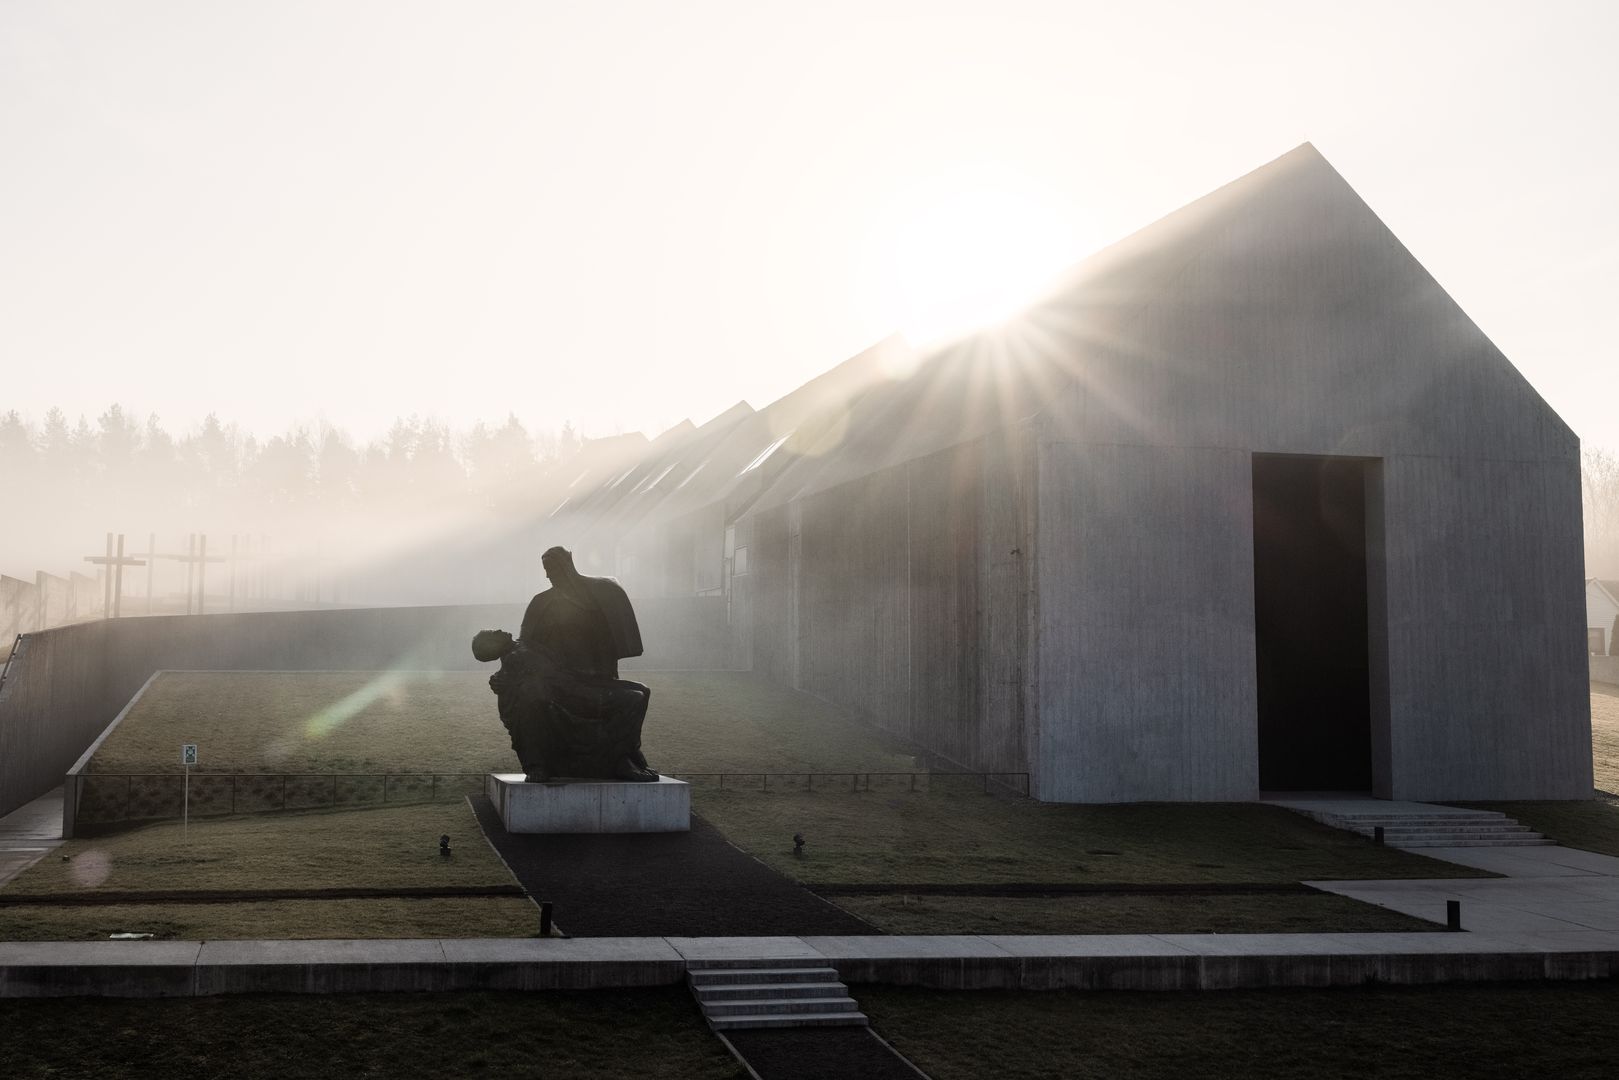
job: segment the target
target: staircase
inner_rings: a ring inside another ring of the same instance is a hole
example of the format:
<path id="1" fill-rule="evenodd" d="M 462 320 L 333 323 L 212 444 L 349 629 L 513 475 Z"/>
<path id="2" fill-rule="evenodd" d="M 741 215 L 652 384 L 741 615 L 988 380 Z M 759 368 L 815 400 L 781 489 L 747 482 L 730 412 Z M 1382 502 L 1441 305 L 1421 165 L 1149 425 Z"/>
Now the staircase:
<path id="1" fill-rule="evenodd" d="M 1395 803 L 1366 799 L 1354 803 L 1299 800 L 1278 801 L 1281 805 L 1330 826 L 1372 837 L 1377 826 L 1383 827 L 1385 845 L 1401 848 L 1541 846 L 1556 844 L 1554 840 L 1545 837 L 1499 812 L 1410 803 Z"/>
<path id="2" fill-rule="evenodd" d="M 832 966 L 805 960 L 691 961 L 688 967 L 688 981 L 710 1026 L 716 1031 L 819 1026 L 868 1026 L 868 1021 Z"/>

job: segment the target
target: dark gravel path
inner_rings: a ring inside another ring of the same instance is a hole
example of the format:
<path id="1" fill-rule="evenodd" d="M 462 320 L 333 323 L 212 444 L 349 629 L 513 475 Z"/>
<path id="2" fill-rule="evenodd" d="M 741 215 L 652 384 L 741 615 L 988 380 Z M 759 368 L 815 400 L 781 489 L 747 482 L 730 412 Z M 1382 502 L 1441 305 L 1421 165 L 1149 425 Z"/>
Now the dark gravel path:
<path id="1" fill-rule="evenodd" d="M 552 901 L 556 925 L 570 936 L 737 936 L 874 934 L 881 932 L 786 878 L 729 844 L 717 830 L 694 814 L 688 833 L 605 835 L 507 834 L 494 807 L 484 795 L 470 797 L 481 828 L 522 884 L 536 900 Z"/>
<path id="2" fill-rule="evenodd" d="M 925 1080 L 922 1075 L 864 1028 L 800 1028 L 726 1032 L 726 1036 L 762 1080 Z"/>

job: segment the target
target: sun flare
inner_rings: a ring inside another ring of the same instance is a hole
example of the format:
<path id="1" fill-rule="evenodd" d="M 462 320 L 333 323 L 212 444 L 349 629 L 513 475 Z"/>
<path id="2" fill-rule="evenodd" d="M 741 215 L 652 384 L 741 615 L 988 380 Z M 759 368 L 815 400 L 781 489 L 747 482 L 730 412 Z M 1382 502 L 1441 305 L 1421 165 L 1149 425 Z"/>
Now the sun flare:
<path id="1" fill-rule="evenodd" d="M 1083 250 L 1074 222 L 1057 201 L 1028 188 L 1003 184 L 966 186 L 942 193 L 908 207 L 894 245 L 895 303 L 900 331 L 916 347 L 936 345 L 1006 320 L 1038 297 L 1042 288 L 1060 271 L 1077 261 Z"/>

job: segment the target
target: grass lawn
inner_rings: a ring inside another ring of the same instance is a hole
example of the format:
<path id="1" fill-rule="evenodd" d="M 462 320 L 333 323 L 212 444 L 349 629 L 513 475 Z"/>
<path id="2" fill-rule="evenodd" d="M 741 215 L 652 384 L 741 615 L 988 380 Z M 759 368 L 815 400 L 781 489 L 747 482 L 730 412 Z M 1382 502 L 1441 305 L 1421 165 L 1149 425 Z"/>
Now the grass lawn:
<path id="1" fill-rule="evenodd" d="M 832 901 L 890 934 L 1017 934 L 1402 932 L 1439 930 L 1437 924 L 1337 895 L 1313 893 L 1254 895 L 1108 895 L 1055 897 L 837 896 Z"/>
<path id="2" fill-rule="evenodd" d="M 1598 789 L 1619 795 L 1619 686 L 1593 682 L 1590 684 L 1591 698 L 1594 762 L 1594 785 Z"/>
<path id="3" fill-rule="evenodd" d="M 7 1080 L 142 1075 L 326 1080 L 331 1077 L 446 1078 L 473 1076 L 600 1078 L 604 1080 L 739 1080 L 746 1075 L 704 1025 L 694 1001 L 683 987 L 561 993 L 504 993 L 233 996 L 176 1000 L 58 999 L 0 1001 L 0 1056 Z"/>
<path id="4" fill-rule="evenodd" d="M 722 830 L 731 841 L 786 875 L 808 882 L 958 883 L 963 882 L 1252 883 L 1344 878 L 1423 878 L 1488 876 L 1468 868 L 1373 844 L 1351 833 L 1322 826 L 1290 811 L 1259 804 L 1058 805 L 972 793 L 883 794 L 846 792 L 761 794 L 703 789 L 694 793 L 694 809 Z M 807 842 L 805 858 L 793 857 L 791 837 L 801 831 Z"/>
<path id="5" fill-rule="evenodd" d="M 878 1031 L 935 1080 L 1071 1078 L 1212 1080 L 1216 1078 L 1375 1078 L 1379 1080 L 1433 1080 L 1438 1077 L 1503 1080 L 1537 1076 L 1599 1080 L 1619 1075 L 1619 981 L 1586 983 L 1517 984 L 1163 993 L 936 991 L 860 986 L 854 992 Z"/>
<path id="6" fill-rule="evenodd" d="M 487 681 L 491 669 L 468 672 L 181 672 L 161 674 L 93 758 L 92 770 L 104 772 L 179 772 L 178 744 L 197 742 L 204 772 L 483 772 L 518 768 Z M 911 753 L 809 695 L 782 688 L 749 673 L 652 673 L 631 673 L 653 689 L 653 703 L 644 730 L 643 748 L 650 761 L 664 773 L 815 770 L 908 771 L 918 767 Z"/>
<path id="7" fill-rule="evenodd" d="M 186 889 L 190 890 L 514 884 L 509 872 L 486 842 L 469 807 L 463 801 L 360 810 L 310 811 L 284 815 L 246 816 L 193 822 L 184 836 L 179 822 L 152 825 L 109 836 L 71 840 L 6 886 L 6 894 L 22 893 Z M 442 833 L 452 836 L 453 859 L 441 858 L 437 845 Z"/>
<path id="8" fill-rule="evenodd" d="M 152 933 L 161 940 L 423 938 L 536 936 L 538 932 L 538 911 L 529 900 L 516 898 L 411 899 L 289 900 L 208 904 L 136 904 L 80 906 L 0 905 L 0 941 L 105 940 L 111 933 Z"/>
<path id="9" fill-rule="evenodd" d="M 1566 846 L 1615 856 L 1619 856 L 1619 798 L 1600 797 L 1594 800 L 1526 802 L 1494 802 L 1473 804 L 1489 809 L 1498 810 Z"/>
<path id="10" fill-rule="evenodd" d="M 4 896 L 46 893 L 232 889 L 512 885 L 513 878 L 482 836 L 465 802 L 217 819 L 194 822 L 184 837 L 179 823 L 152 825 L 104 837 L 71 840 L 4 887 Z M 469 897 L 448 899 L 305 900 L 208 904 L 152 904 L 82 907 L 0 906 L 0 939 L 28 940 L 97 937 L 120 931 L 153 932 L 165 937 L 235 938 L 476 936 L 530 936 L 538 931 L 535 905 L 521 898 Z M 438 854 L 438 836 L 450 834 L 454 856 L 447 861 Z"/>

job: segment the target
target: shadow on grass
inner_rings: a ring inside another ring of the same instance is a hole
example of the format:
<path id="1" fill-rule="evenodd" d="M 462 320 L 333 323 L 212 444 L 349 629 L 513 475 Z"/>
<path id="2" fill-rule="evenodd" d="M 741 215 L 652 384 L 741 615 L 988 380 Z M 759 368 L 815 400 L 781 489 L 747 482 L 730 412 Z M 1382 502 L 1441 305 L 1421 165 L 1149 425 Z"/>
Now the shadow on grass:
<path id="1" fill-rule="evenodd" d="M 556 993 L 487 993 L 306 996 L 262 995 L 157 1001 L 92 999 L 0 1000 L 0 1054 L 8 1080 L 51 1077 L 208 1076 L 294 1080 L 374 1076 L 436 1079 L 480 1075 L 595 1077 L 607 1080 L 736 1080 L 746 1075 L 706 1028 L 687 990 L 672 988 Z"/>
<path id="2" fill-rule="evenodd" d="M 1224 1078 L 1432 1080 L 1437 1077 L 1507 1080 L 1538 1076 L 1608 1080 L 1619 1067 L 1619 982 L 1565 983 L 1150 993 L 935 991 L 873 987 L 856 987 L 857 998 L 881 1034 L 936 1080 L 962 1080 L 990 1076 L 1008 1080 L 1178 1078 L 1201 1080 Z"/>

